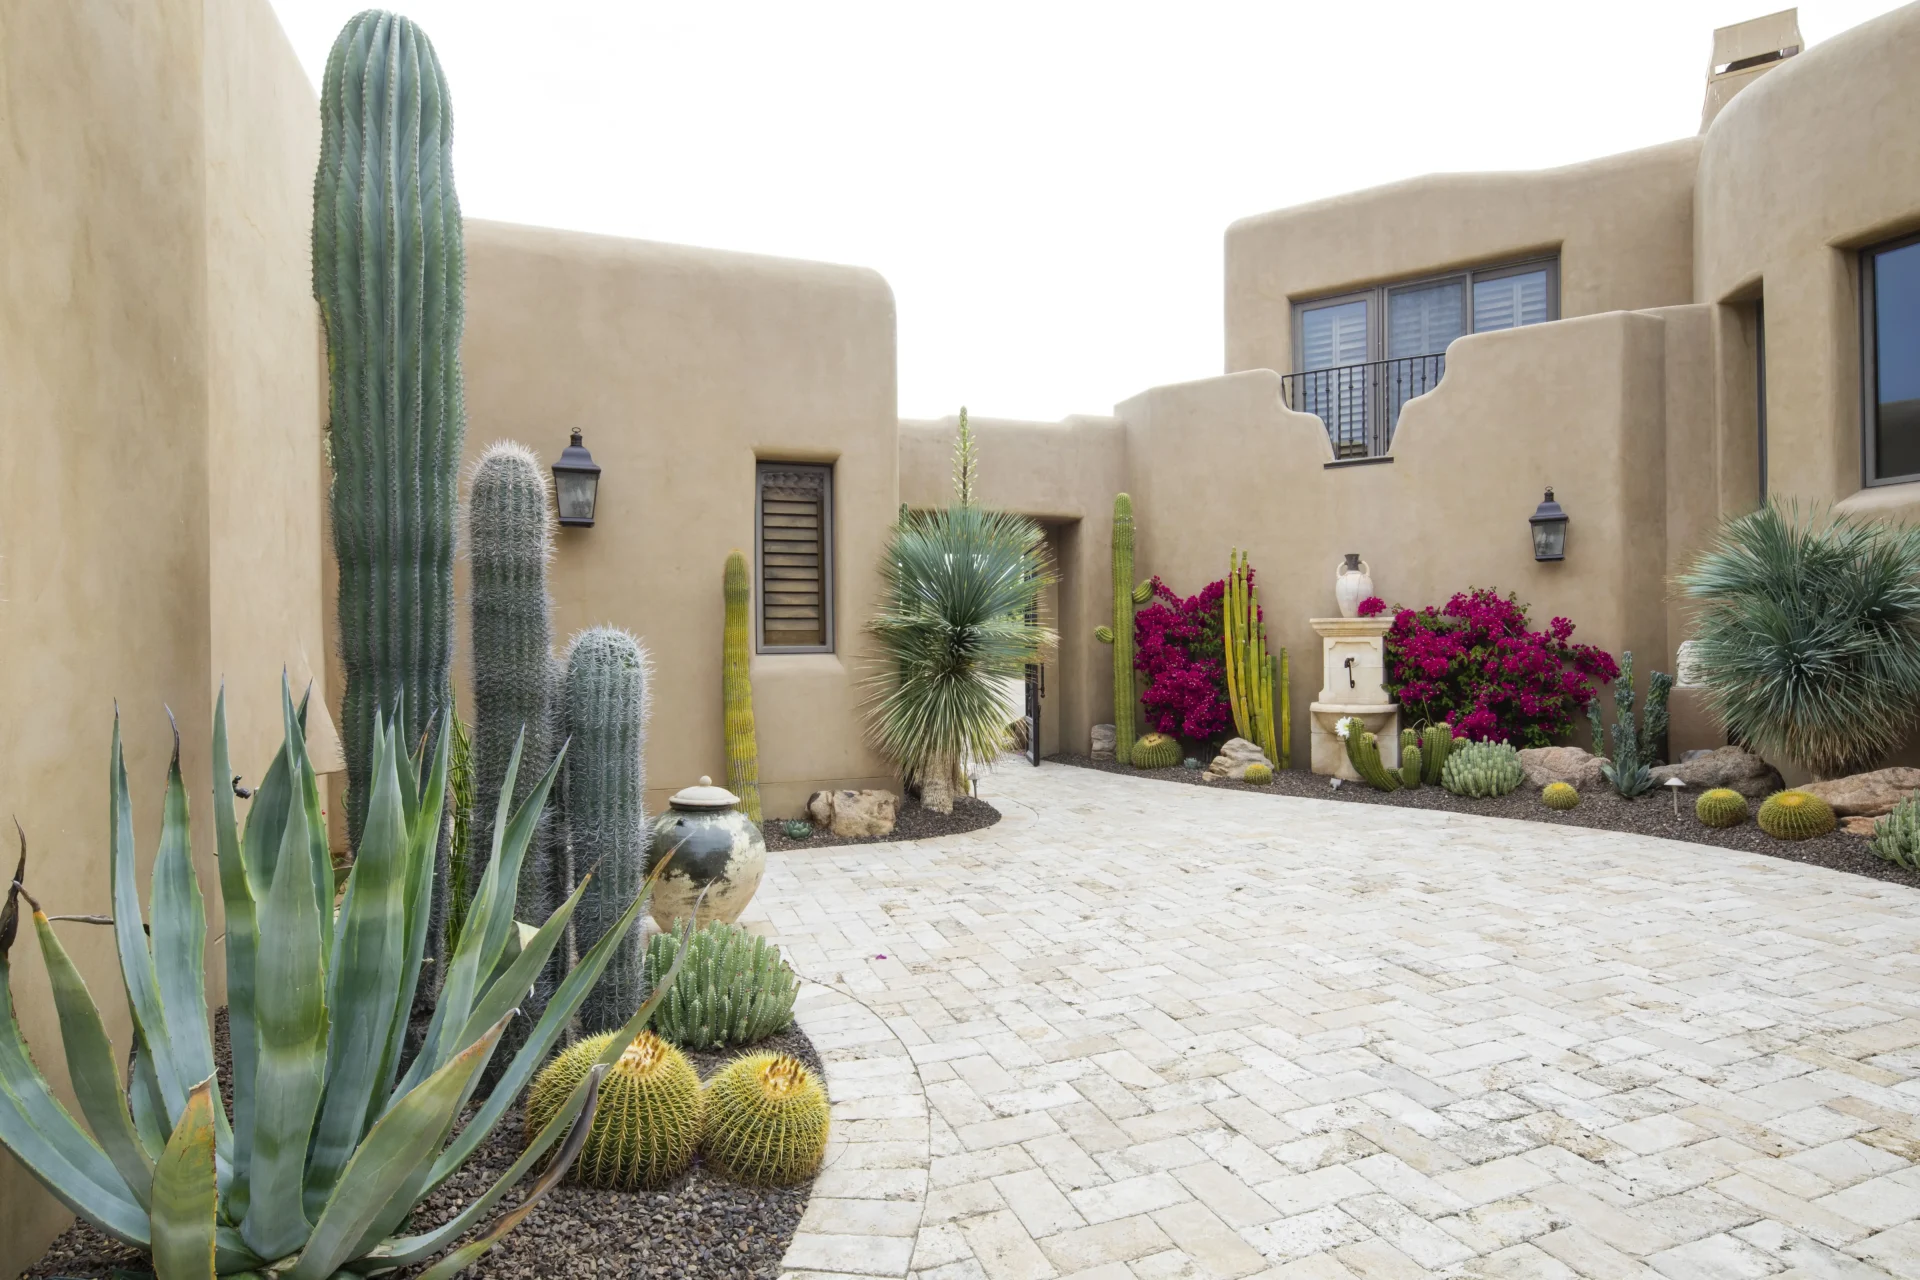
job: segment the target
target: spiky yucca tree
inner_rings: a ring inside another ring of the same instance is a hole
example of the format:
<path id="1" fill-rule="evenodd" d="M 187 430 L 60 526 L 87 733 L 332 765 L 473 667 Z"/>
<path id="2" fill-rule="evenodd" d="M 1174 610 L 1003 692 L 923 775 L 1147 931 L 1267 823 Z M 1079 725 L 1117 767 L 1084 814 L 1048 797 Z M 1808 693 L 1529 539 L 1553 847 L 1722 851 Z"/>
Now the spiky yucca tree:
<path id="1" fill-rule="evenodd" d="M 878 749 L 921 786 L 923 805 L 940 812 L 951 812 L 953 779 L 964 759 L 991 760 L 1009 746 L 1011 714 L 1004 689 L 1054 641 L 1053 632 L 1034 620 L 1040 595 L 1052 579 L 1039 526 L 1020 516 L 963 504 L 940 511 L 904 515 L 894 529 L 881 567 L 883 608 L 866 627 L 876 643 L 872 671 L 866 679 L 868 730 Z"/>
<path id="2" fill-rule="evenodd" d="M 1772 758 L 1796 762 L 1823 779 L 1869 770 L 1909 736 L 1920 713 L 1920 528 L 1859 522 L 1827 513 L 1770 505 L 1729 523 L 1679 580 L 1685 596 L 1699 606 L 1694 639 L 1709 706 L 1731 737 Z"/>
<path id="3" fill-rule="evenodd" d="M 132 1083 L 122 1089 L 124 1055 L 109 1042 L 100 1013 L 41 906 L 28 894 L 25 844 L 0 917 L 0 1143 L 70 1210 L 113 1238 L 150 1253 L 158 1280 L 203 1280 L 237 1275 L 313 1280 L 413 1266 L 445 1253 L 422 1280 L 448 1280 L 513 1227 L 575 1157 L 591 1123 L 602 1070 L 581 1079 L 520 1160 L 460 1212 L 438 1226 L 409 1232 L 408 1216 L 484 1142 L 551 1048 L 614 951 L 611 941 L 583 955 L 503 1074 L 501 1087 L 451 1135 L 518 1002 L 564 933 L 579 891 L 522 944 L 514 920 L 516 877 L 557 763 L 510 817 L 503 801 L 491 853 L 417 1055 L 403 1074 L 398 1062 L 426 952 L 434 849 L 440 837 L 452 735 L 440 732 L 432 759 L 407 755 L 401 728 L 376 714 L 371 797 L 356 859 L 338 911 L 316 779 L 305 748 L 303 717 L 282 686 L 283 745 L 254 794 L 242 834 L 231 790 L 224 693 L 213 715 L 213 827 L 225 924 L 233 1118 L 220 1103 L 204 986 L 205 909 L 196 877 L 177 735 L 146 919 L 138 896 L 132 812 L 117 720 L 112 738 L 108 851 L 114 932 L 134 1029 Z M 56 1099 L 35 1065 L 14 1014 L 8 951 L 16 938 L 22 897 L 31 907 L 84 1130 Z M 524 1202 L 470 1242 L 448 1253 L 570 1128 L 574 1131 Z M 645 1025 L 657 1000 L 636 1012 L 595 1065 L 604 1069 Z M 646 898 L 642 891 L 626 909 L 630 923 Z"/>

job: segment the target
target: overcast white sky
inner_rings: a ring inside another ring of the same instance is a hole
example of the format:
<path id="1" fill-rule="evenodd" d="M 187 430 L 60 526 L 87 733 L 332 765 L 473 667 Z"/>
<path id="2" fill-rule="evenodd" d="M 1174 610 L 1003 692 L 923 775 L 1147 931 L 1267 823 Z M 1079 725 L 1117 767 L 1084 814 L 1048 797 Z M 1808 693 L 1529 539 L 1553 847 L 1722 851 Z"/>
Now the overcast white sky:
<path id="1" fill-rule="evenodd" d="M 767 0 L 412 0 L 394 5 L 427 28 L 449 73 L 457 119 L 456 175 L 468 215 L 874 267 L 891 282 L 899 312 L 899 410 L 911 418 L 954 413 L 1041 418 L 1100 411 L 1146 387 L 1221 371 L 1222 233 L 1235 218 L 1432 170 L 1549 167 L 1695 133 L 1713 28 L 1771 11 L 1769 0 L 1468 0 L 1403 2 L 972 0 L 965 4 Z M 334 35 L 361 0 L 273 0 L 309 75 L 318 78 Z M 1809 45 L 1897 5 L 1886 0 L 1805 0 L 1798 21 Z"/>

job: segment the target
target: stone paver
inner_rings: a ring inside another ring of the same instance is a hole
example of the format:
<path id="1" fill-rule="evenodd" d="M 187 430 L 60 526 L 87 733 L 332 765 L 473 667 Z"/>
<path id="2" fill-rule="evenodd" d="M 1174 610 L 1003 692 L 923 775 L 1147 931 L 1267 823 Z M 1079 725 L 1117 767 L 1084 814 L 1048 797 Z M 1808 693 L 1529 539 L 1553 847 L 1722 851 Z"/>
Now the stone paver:
<path id="1" fill-rule="evenodd" d="M 912 1276 L 914 1280 L 1396 1280 L 1423 1276 L 1920 1278 L 1920 892 L 1782 860 L 1583 829 L 1222 792 L 1076 769 L 1006 763 L 989 778 L 985 793 L 1007 816 L 992 829 L 938 840 L 775 855 L 748 923 L 778 938 L 806 979 L 799 1015 L 826 1060 L 836 1128 L 828 1163 L 786 1262 L 788 1275 Z"/>

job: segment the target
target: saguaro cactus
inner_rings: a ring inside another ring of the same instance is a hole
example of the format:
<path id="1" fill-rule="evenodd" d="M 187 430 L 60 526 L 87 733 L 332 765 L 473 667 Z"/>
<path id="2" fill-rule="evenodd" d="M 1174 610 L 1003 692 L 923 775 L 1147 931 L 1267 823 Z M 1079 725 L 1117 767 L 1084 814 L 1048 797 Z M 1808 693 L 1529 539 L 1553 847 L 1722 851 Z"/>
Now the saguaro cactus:
<path id="1" fill-rule="evenodd" d="M 1118 763 L 1131 764 L 1135 734 L 1137 699 L 1134 665 L 1134 625 L 1135 605 L 1142 597 L 1133 586 L 1134 525 L 1130 495 L 1121 492 L 1115 496 L 1112 535 L 1113 627 L 1096 629 L 1096 639 L 1113 646 L 1115 757 Z M 1140 585 L 1150 590 L 1150 584 L 1144 583 Z"/>
<path id="2" fill-rule="evenodd" d="M 570 844 L 571 877 L 575 884 L 590 872 L 594 877 L 573 918 L 577 951 L 584 952 L 618 921 L 644 879 L 648 834 L 643 805 L 645 728 L 649 707 L 650 662 L 638 639 L 622 629 L 602 626 L 586 630 L 572 640 L 567 661 L 565 703 L 570 742 L 565 767 L 565 806 Z M 637 924 L 619 944 L 600 981 L 581 1007 L 581 1025 L 594 1034 L 621 1026 L 640 1004 L 644 991 L 644 949 Z"/>
<path id="3" fill-rule="evenodd" d="M 321 153 L 314 189 L 313 288 L 326 332 L 330 392 L 331 516 L 339 576 L 339 625 L 345 680 L 340 730 L 347 762 L 347 815 L 350 846 L 359 846 L 370 790 L 376 710 L 404 707 L 403 740 L 411 745 L 450 714 L 455 510 L 465 422 L 460 358 L 464 271 L 462 223 L 451 166 L 452 121 L 447 83 L 430 41 L 415 23 L 371 9 L 349 20 L 331 50 L 321 91 Z M 438 955 L 446 926 L 447 840 L 442 837 L 436 869 L 431 934 Z"/>
<path id="4" fill-rule="evenodd" d="M 723 638 L 723 720 L 729 789 L 741 797 L 741 809 L 755 824 L 763 820 L 758 777 L 757 743 L 750 678 L 749 608 L 751 591 L 749 573 L 745 557 L 737 550 L 728 554 L 722 582 L 725 606 Z"/>

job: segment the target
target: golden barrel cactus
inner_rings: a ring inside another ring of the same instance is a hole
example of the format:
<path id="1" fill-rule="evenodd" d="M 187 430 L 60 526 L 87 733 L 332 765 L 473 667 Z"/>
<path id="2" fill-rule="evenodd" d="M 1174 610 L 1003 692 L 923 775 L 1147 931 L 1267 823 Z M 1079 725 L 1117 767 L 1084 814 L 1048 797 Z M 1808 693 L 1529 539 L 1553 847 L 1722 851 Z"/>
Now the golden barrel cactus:
<path id="1" fill-rule="evenodd" d="M 1727 788 L 1714 788 L 1703 793 L 1696 802 L 1696 816 L 1701 823 L 1710 828 L 1728 828 L 1740 825 L 1747 819 L 1749 811 L 1746 798 L 1740 792 Z"/>
<path id="2" fill-rule="evenodd" d="M 1580 797 L 1576 788 L 1565 781 L 1556 781 L 1546 785 L 1541 792 L 1541 801 L 1547 808 L 1558 811 L 1566 811 L 1575 808 L 1580 802 Z"/>
<path id="3" fill-rule="evenodd" d="M 1757 815 L 1757 824 L 1768 835 L 1781 840 L 1801 840 L 1826 835 L 1835 829 L 1837 819 L 1827 802 L 1807 791 L 1785 790 L 1768 797 L 1761 805 Z"/>
<path id="4" fill-rule="evenodd" d="M 608 1071 L 601 1085 L 598 1107 L 589 1135 L 573 1170 L 574 1177 L 588 1185 L 628 1190 L 666 1185 L 688 1167 L 699 1144 L 703 1117 L 703 1098 L 697 1073 L 682 1053 L 649 1031 L 643 1031 Z M 614 1038 L 611 1032 L 577 1041 L 541 1071 L 529 1091 L 524 1131 L 531 1142 Z"/>
<path id="5" fill-rule="evenodd" d="M 829 1106 L 824 1090 L 802 1063 L 790 1056 L 773 1052 L 741 1056 L 716 1073 L 706 1086 L 706 1132 L 702 1147 L 706 1161 L 727 1176 L 752 1185 L 772 1186 L 791 1185 L 812 1177 L 824 1158 L 829 1128 Z"/>

